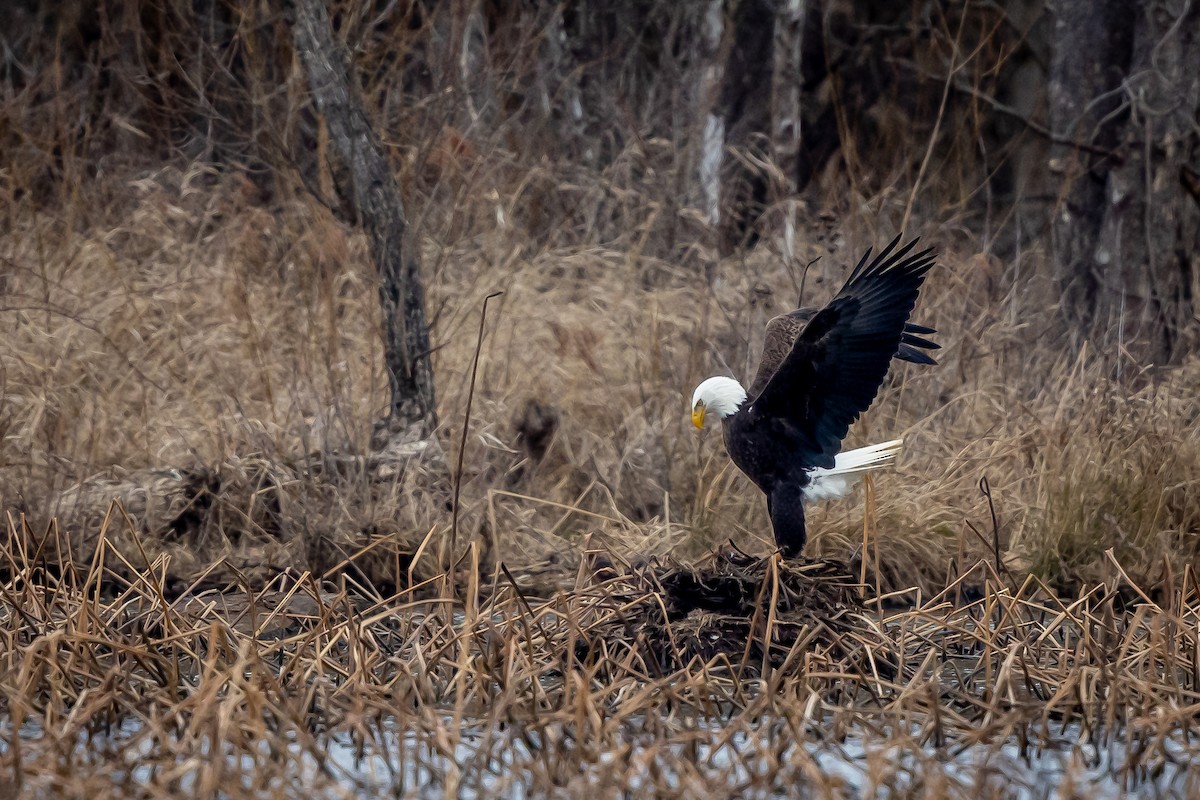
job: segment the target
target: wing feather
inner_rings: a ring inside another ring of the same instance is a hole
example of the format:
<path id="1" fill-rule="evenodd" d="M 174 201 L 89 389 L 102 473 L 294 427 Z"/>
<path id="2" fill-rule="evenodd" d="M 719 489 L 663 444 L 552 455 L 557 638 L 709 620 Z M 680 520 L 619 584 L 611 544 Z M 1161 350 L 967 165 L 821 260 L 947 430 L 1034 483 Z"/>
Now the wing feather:
<path id="1" fill-rule="evenodd" d="M 914 334 L 931 331 L 921 326 L 908 327 L 907 319 L 914 307 L 926 275 L 935 263 L 930 249 L 912 253 L 917 239 L 898 249 L 899 236 L 872 260 L 868 251 L 834 299 L 812 317 L 794 337 L 786 356 L 779 360 L 757 393 L 751 390 L 752 404 L 764 419 L 775 419 L 790 435 L 798 437 L 805 467 L 831 468 L 850 425 L 869 407 L 886 375 L 893 356 L 933 360 L 918 349 L 933 349 L 937 345 Z M 761 365 L 756 385 L 764 372 Z"/>
<path id="2" fill-rule="evenodd" d="M 755 376 L 747 395 L 754 398 L 765 386 L 791 351 L 797 336 L 815 313 L 817 309 L 797 309 L 792 312 L 774 317 L 767 323 L 762 354 Z"/>
<path id="3" fill-rule="evenodd" d="M 760 394 L 790 352 L 801 330 L 820 310 L 813 307 L 802 307 L 771 319 L 766 326 L 764 345 L 757 370 L 748 392 L 748 397 L 755 398 Z M 938 333 L 934 328 L 906 322 L 895 357 L 900 360 L 923 365 L 936 365 L 936 360 L 922 350 L 940 350 L 940 344 L 922 337 Z M 871 255 L 869 248 L 849 278 L 847 283 L 860 279 Z M 904 252 L 911 248 L 911 243 Z"/>

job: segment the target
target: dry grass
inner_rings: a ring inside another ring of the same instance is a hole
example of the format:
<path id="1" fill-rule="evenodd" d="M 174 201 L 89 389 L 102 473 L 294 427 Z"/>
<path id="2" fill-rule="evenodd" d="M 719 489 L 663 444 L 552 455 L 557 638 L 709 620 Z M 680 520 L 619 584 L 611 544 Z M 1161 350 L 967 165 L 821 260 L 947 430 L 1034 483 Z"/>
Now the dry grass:
<path id="1" fill-rule="evenodd" d="M 198 168 L 139 180 L 127 219 L 110 229 L 73 230 L 49 213 L 29 211 L 2 241 L 10 275 L 6 290 L 4 498 L 27 518 L 10 517 L 1 562 L 3 778 L 13 793 L 29 797 L 308 796 L 553 793 L 770 796 L 783 786 L 833 798 L 889 791 L 916 797 L 1001 797 L 1093 794 L 1121 787 L 1186 796 L 1198 789 L 1193 771 L 1200 602 L 1191 569 L 1197 525 L 1196 365 L 1116 383 L 1088 356 L 1069 362 L 1035 336 L 1047 316 L 990 261 L 948 234 L 918 320 L 940 327 L 945 348 L 938 369 L 900 371 L 854 434 L 855 443 L 903 434 L 909 447 L 900 468 L 877 477 L 869 506 L 861 494 L 814 512 L 812 554 L 835 560 L 807 566 L 729 555 L 685 565 L 726 540 L 760 556 L 771 549 L 760 496 L 728 466 L 716 435 L 689 430 L 685 400 L 695 381 L 723 365 L 743 374 L 764 315 L 789 303 L 798 274 L 766 248 L 716 265 L 711 283 L 663 262 L 597 246 L 528 253 L 507 248 L 505 233 L 427 250 L 446 449 L 461 417 L 480 298 L 506 290 L 484 346 L 464 476 L 464 544 L 453 582 L 443 572 L 449 517 L 439 463 L 365 455 L 372 420 L 387 398 L 361 241 L 308 204 L 213 214 L 239 198 L 236 180 L 189 190 Z M 830 251 L 806 277 L 811 296 L 830 291 L 848 257 L 880 235 L 851 217 L 838 235 L 813 226 L 808 252 Z M 866 554 L 868 588 L 858 586 L 864 518 L 878 535 Z M 992 565 L 993 522 L 979 479 L 988 479 L 1003 564 Z M 558 420 L 545 442 L 529 418 Z M 872 602 L 874 591 L 915 590 Z"/>
<path id="2" fill-rule="evenodd" d="M 435 469 L 363 469 L 372 422 L 386 402 L 374 298 L 361 239 L 303 199 L 272 211 L 247 201 L 241 181 L 197 166 L 184 173 L 168 169 L 129 184 L 134 200 L 98 229 L 68 227 L 56 214 L 28 209 L 0 240 L 9 273 L 4 300 L 4 499 L 39 531 L 56 515 L 64 537 L 91 542 L 117 498 L 157 556 L 162 541 L 184 536 L 169 570 L 184 586 L 224 557 L 258 585 L 287 568 L 325 573 L 377 535 L 383 563 L 398 564 L 428 537 L 444 540 L 448 490 Z M 480 300 L 492 290 L 504 290 L 485 341 L 463 484 L 464 530 L 516 567 L 580 551 L 583 533 L 625 558 L 669 552 L 693 556 L 729 539 L 754 552 L 771 546 L 763 502 L 751 485 L 729 465 L 714 432 L 698 436 L 687 425 L 686 397 L 699 378 L 726 369 L 746 376 L 765 318 L 790 304 L 801 280 L 814 301 L 828 295 L 854 254 L 881 239 L 891 205 L 868 228 L 851 216 L 834 230 L 814 225 L 794 260 L 779 258 L 767 242 L 751 255 L 716 262 L 710 279 L 632 251 L 585 246 L 526 253 L 508 246 L 509 230 L 427 249 L 444 448 L 456 448 Z M 1193 390 L 1200 363 L 1112 380 L 1109 361 L 1086 353 L 1070 361 L 1044 336 L 1054 322 L 1033 280 L 1012 281 L 1038 254 L 1008 268 L 948 234 L 928 236 L 944 253 L 917 312 L 918 321 L 939 327 L 944 348 L 938 368 L 899 368 L 849 443 L 903 435 L 907 454 L 898 469 L 877 478 L 871 515 L 886 559 L 879 572 L 883 588 L 939 587 L 999 539 L 1002 556 L 1066 589 L 1105 577 L 1104 551 L 1111 547 L 1138 579 L 1154 578 L 1164 557 L 1197 552 L 1200 415 Z M 860 496 L 813 511 L 813 554 L 851 560 L 861 544 L 864 512 Z M 531 401 L 553 420 L 535 454 L 522 442 Z M 369 580 L 399 587 L 394 569 L 381 567 Z M 795 264 L 823 256 L 803 277 Z M 125 558 L 144 568 L 131 545 L 122 545 Z"/>
<path id="3" fill-rule="evenodd" d="M 381 599 L 317 581 L 310 575 L 240 595 L 204 593 L 170 601 L 158 567 L 125 583 L 103 573 L 111 551 L 91 565 L 45 562 L 11 548 L 2 555 L 10 578 L 0 593 L 0 682 L 7 721 L 0 729 L 0 773 L 8 797 L 309 797 L 588 793 L 708 797 L 810 792 L 819 796 L 1004 797 L 1094 795 L 1122 790 L 1191 797 L 1200 778 L 1192 769 L 1200 694 L 1200 586 L 1189 568 L 1155 588 L 1156 601 L 1140 587 L 1119 580 L 1061 601 L 1034 579 L 1012 586 L 982 563 L 972 570 L 984 590 L 970 600 L 963 580 L 908 610 L 885 611 L 826 564 L 793 565 L 726 554 L 688 570 L 660 567 L 580 569 L 570 588 L 544 601 L 528 599 L 502 571 L 482 572 L 473 547 L 452 588 L 439 578 L 424 601 L 409 591 Z M 1018 765 L 1032 757 L 1040 773 Z"/>

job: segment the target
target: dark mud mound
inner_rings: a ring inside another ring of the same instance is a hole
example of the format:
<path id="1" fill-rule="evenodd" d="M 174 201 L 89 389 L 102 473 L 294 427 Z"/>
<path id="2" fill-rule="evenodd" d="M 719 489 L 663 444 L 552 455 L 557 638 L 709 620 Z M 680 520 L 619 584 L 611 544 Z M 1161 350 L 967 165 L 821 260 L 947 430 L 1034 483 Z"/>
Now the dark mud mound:
<path id="1" fill-rule="evenodd" d="M 830 560 L 790 561 L 775 557 L 758 558 L 733 550 L 719 550 L 697 564 L 671 568 L 655 576 L 675 616 L 685 616 L 696 610 L 748 616 L 760 609 L 764 591 L 776 591 L 776 609 L 783 611 L 817 610 L 840 613 L 848 609 L 860 610 L 863 598 L 862 587 L 849 572 L 845 563 Z"/>
<path id="2" fill-rule="evenodd" d="M 578 655 L 585 661 L 603 652 L 610 658 L 632 657 L 642 659 L 648 672 L 659 675 L 682 669 L 705 666 L 744 677 L 777 671 L 834 670 L 894 677 L 899 660 L 873 622 L 874 612 L 863 605 L 870 592 L 856 581 L 847 565 L 833 560 L 787 561 L 774 555 L 760 559 L 731 549 L 721 549 L 693 565 L 642 564 L 610 582 L 624 589 L 622 612 L 597 627 Z"/>

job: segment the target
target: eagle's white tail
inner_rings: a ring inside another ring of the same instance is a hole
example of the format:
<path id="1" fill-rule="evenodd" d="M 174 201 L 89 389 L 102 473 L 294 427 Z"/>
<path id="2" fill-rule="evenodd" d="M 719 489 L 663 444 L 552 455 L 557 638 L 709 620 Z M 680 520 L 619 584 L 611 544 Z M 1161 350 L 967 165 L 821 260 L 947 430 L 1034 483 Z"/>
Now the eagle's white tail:
<path id="1" fill-rule="evenodd" d="M 894 440 L 837 454 L 833 469 L 815 468 L 810 470 L 811 482 L 804 488 L 803 493 L 806 500 L 820 500 L 841 497 L 860 479 L 862 473 L 892 465 L 902 445 L 902 440 Z"/>

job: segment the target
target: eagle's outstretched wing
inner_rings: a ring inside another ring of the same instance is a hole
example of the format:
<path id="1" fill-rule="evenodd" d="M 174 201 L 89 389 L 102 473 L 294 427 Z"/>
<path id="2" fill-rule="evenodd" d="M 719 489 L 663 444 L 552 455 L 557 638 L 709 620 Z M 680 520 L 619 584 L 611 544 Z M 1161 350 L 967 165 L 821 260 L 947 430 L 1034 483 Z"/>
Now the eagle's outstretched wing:
<path id="1" fill-rule="evenodd" d="M 748 391 L 748 397 L 757 397 L 791 350 L 796 339 L 805 326 L 820 310 L 814 307 L 802 307 L 773 318 L 767 323 L 762 354 L 755 376 Z M 936 365 L 936 360 L 924 351 L 940 349 L 940 345 L 924 337 L 938 333 L 935 329 L 911 323 L 906 323 L 895 358 L 899 360 L 922 365 Z"/>
<path id="2" fill-rule="evenodd" d="M 764 359 L 748 397 L 755 416 L 776 418 L 786 429 L 789 436 L 797 437 L 806 462 L 803 466 L 831 468 L 850 425 L 869 407 L 886 375 L 893 357 L 900 354 L 902 345 L 909 345 L 919 357 L 929 358 L 914 348 L 930 348 L 934 344 L 915 334 L 930 332 L 926 327 L 908 326 L 907 319 L 915 304 L 921 286 L 934 261 L 930 248 L 911 255 L 916 239 L 898 250 L 899 236 L 872 260 L 869 249 L 835 298 L 807 321 L 785 315 L 789 322 L 772 324 L 776 339 L 769 352 L 779 365 L 763 375 L 768 366 L 768 348 L 764 345 Z M 779 357 L 780 343 L 788 336 L 793 340 Z M 789 331 L 798 324 L 801 328 L 793 334 Z"/>

